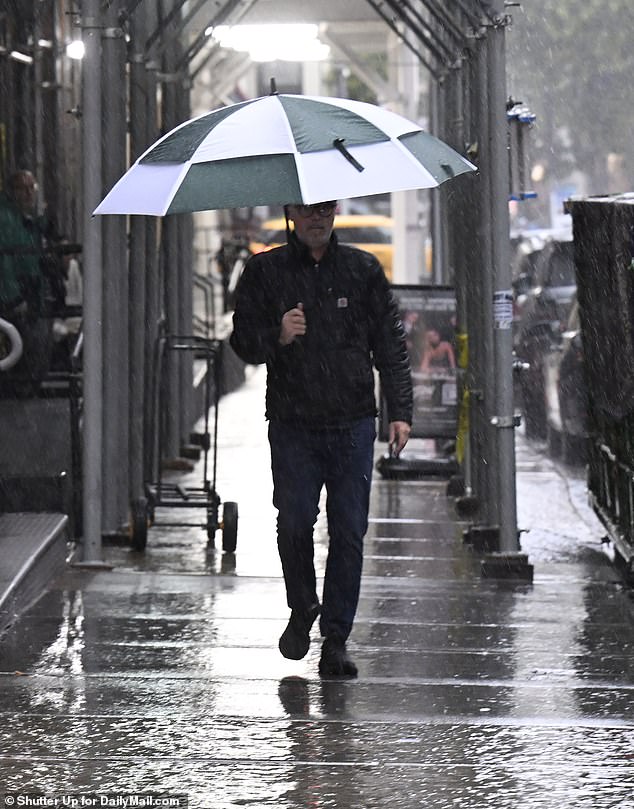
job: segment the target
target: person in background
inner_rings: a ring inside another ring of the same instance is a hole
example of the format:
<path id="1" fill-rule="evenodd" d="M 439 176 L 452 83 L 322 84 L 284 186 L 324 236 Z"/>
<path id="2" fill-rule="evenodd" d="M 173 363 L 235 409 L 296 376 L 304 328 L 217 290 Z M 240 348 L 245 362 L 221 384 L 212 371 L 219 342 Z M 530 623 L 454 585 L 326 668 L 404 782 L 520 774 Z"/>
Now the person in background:
<path id="1" fill-rule="evenodd" d="M 291 618 L 279 641 L 280 652 L 289 659 L 303 659 L 309 648 L 311 627 L 319 615 L 323 641 L 319 666 L 321 676 L 356 677 L 357 665 L 349 658 L 346 645 L 357 610 L 362 568 L 363 541 L 367 528 L 376 422 L 374 366 L 378 370 L 386 402 L 392 451 L 398 455 L 408 441 L 412 417 L 412 384 L 404 331 L 396 302 L 382 268 L 373 255 L 338 242 L 333 227 L 337 203 L 333 201 L 312 205 L 287 205 L 285 210 L 295 229 L 287 228 L 288 244 L 250 257 L 238 284 L 230 342 L 237 355 L 249 364 L 267 363 L 266 410 L 274 492 L 273 501 L 278 511 L 277 538 Z M 317 594 L 313 535 L 322 487 L 326 486 L 329 544 L 321 602 Z"/>
<path id="2" fill-rule="evenodd" d="M 52 345 L 52 325 L 46 308 L 52 288 L 42 264 L 50 225 L 36 215 L 37 188 L 34 175 L 29 170 L 18 170 L 9 177 L 5 191 L 0 194 L 0 316 L 13 324 L 21 334 L 24 348 L 22 358 L 12 370 L 0 377 L 0 385 L 17 393 L 26 394 L 35 393 L 48 369 Z"/>

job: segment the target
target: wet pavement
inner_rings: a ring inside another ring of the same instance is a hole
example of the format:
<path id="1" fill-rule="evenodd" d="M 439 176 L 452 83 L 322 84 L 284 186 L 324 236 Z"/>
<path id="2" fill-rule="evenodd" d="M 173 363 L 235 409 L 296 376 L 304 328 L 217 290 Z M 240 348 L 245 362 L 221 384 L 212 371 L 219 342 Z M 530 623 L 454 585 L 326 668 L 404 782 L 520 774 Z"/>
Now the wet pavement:
<path id="1" fill-rule="evenodd" d="M 360 668 L 358 681 L 321 680 L 317 673 L 319 646 L 316 627 L 307 659 L 295 663 L 280 657 L 276 643 L 288 617 L 277 551 L 263 408 L 262 371 L 221 402 L 217 489 L 222 499 L 239 502 L 238 548 L 235 556 L 208 551 L 203 530 L 153 527 L 145 555 L 116 546 L 103 549 L 112 571 L 68 569 L 0 642 L 0 793 L 97 794 L 186 793 L 191 807 L 402 809 L 573 807 L 577 809 L 634 808 L 634 604 L 600 542 L 602 531 L 586 504 L 582 472 L 563 469 L 518 435 L 518 511 L 523 549 L 536 569 L 533 584 L 482 579 L 479 558 L 462 540 L 462 530 L 444 481 L 374 481 L 360 608 L 348 649 Z M 317 527 L 317 565 L 323 571 L 326 535 L 323 512 Z M 200 465 L 181 482 L 197 486 Z"/>

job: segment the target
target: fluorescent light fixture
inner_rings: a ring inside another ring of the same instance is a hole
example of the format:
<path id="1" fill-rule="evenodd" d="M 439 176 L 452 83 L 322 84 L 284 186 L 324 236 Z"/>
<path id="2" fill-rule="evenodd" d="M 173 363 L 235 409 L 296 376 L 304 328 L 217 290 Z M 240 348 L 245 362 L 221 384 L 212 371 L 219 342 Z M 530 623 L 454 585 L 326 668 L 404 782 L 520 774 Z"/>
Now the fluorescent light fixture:
<path id="1" fill-rule="evenodd" d="M 53 47 L 53 43 L 51 40 L 45 39 L 39 39 L 37 44 L 41 48 L 46 48 L 48 49 Z"/>
<path id="2" fill-rule="evenodd" d="M 10 58 L 16 61 L 26 64 L 33 64 L 33 57 L 27 54 L 14 50 L 9 53 Z"/>
<path id="3" fill-rule="evenodd" d="M 255 25 L 215 26 L 207 29 L 205 33 L 219 43 L 222 47 L 248 53 L 251 59 L 258 62 L 285 61 L 320 61 L 329 57 L 330 47 L 321 42 L 318 37 L 318 26 L 313 24 L 262 24 Z"/>
<path id="4" fill-rule="evenodd" d="M 69 58 L 76 60 L 80 60 L 84 58 L 85 52 L 85 46 L 82 40 L 74 40 L 66 46 L 66 53 Z"/>

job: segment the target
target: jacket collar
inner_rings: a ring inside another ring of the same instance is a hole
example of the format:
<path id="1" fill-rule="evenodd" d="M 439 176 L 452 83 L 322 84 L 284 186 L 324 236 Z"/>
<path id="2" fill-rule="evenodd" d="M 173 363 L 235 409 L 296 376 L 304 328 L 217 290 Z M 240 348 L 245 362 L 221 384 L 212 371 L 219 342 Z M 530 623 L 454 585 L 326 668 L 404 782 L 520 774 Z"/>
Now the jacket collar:
<path id="1" fill-rule="evenodd" d="M 291 249 L 297 256 L 300 261 L 304 264 L 314 264 L 315 262 L 308 246 L 299 240 L 294 232 L 295 231 L 291 231 L 289 236 L 288 243 Z M 325 253 L 321 261 L 334 261 L 338 243 L 337 234 L 333 231 L 331 235 L 330 240 Z"/>

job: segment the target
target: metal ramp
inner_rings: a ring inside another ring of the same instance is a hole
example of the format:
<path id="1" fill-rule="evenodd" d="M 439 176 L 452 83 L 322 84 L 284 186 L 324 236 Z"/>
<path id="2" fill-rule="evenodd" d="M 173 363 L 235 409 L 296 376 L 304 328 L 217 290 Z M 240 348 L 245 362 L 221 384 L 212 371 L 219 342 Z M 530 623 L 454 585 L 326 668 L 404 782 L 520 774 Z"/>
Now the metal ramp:
<path id="1" fill-rule="evenodd" d="M 68 533 L 68 517 L 62 514 L 17 512 L 0 515 L 0 546 L 2 550 L 2 564 L 0 568 L 0 632 L 15 621 L 19 614 L 38 598 L 56 575 L 64 569 L 67 551 Z"/>

